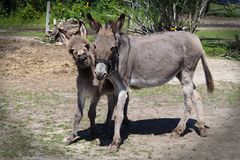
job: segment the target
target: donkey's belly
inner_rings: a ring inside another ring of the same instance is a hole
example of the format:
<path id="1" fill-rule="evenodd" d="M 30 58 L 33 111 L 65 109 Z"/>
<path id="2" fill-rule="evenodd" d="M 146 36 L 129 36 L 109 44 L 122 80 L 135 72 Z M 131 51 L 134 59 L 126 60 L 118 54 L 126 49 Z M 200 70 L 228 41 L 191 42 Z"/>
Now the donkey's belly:
<path id="1" fill-rule="evenodd" d="M 162 85 L 166 83 L 172 79 L 177 75 L 182 68 L 181 65 L 173 65 L 166 67 L 168 65 L 163 66 L 157 65 L 161 67 L 150 68 L 152 67 L 141 67 L 135 68 L 133 69 L 131 77 L 130 86 L 134 87 L 139 88 L 153 87 Z M 155 66 L 157 66 L 156 64 Z"/>
<path id="2" fill-rule="evenodd" d="M 174 76 L 167 78 L 160 78 L 146 79 L 134 77 L 132 77 L 130 82 L 130 86 L 136 88 L 141 88 L 154 87 L 162 85 L 166 83 L 171 80 Z"/>

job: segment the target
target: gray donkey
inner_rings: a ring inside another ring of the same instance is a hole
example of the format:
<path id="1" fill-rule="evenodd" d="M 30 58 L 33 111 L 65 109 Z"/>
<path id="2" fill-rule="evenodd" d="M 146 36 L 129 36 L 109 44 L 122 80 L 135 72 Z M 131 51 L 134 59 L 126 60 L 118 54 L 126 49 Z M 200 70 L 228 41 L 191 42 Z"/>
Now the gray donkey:
<path id="1" fill-rule="evenodd" d="M 97 79 L 102 80 L 108 79 L 114 87 L 115 93 L 118 97 L 118 101 L 116 106 L 115 127 L 113 140 L 110 145 L 110 149 L 118 149 L 121 142 L 120 129 L 123 119 L 123 109 L 125 101 L 127 97 L 127 89 L 130 85 L 138 88 L 160 86 L 171 80 L 173 77 L 177 77 L 182 86 L 185 107 L 184 109 L 184 113 L 178 125 L 173 131 L 173 135 L 181 135 L 184 131 L 186 127 L 186 123 L 191 114 L 192 106 L 196 107 L 198 128 L 201 136 L 206 136 L 207 134 L 203 112 L 202 102 L 193 82 L 193 75 L 199 59 L 201 59 L 206 80 L 207 89 L 210 94 L 214 89 L 213 79 L 205 59 L 204 52 L 199 38 L 194 34 L 187 32 L 165 32 L 142 36 L 129 36 L 121 35 L 120 32 L 124 22 L 125 16 L 123 13 L 116 22 L 109 23 L 104 27 L 94 24 L 98 24 L 89 13 L 87 17 L 90 23 L 98 32 L 95 40 L 93 44 L 95 48 L 93 51 L 95 62 L 94 68 Z"/>
<path id="2" fill-rule="evenodd" d="M 90 98 L 90 107 L 88 112 L 88 116 L 90 120 L 91 133 L 95 135 L 95 130 L 96 106 L 99 100 L 101 95 L 107 95 L 108 103 L 108 109 L 107 118 L 105 123 L 105 127 L 109 126 L 111 121 L 114 108 L 117 100 L 113 93 L 113 87 L 111 83 L 107 80 L 99 85 L 94 84 L 94 77 L 91 66 L 93 62 L 92 61 L 93 59 L 89 53 L 92 47 L 90 42 L 84 38 L 77 36 L 73 36 L 67 43 L 68 52 L 72 55 L 75 62 L 78 70 L 77 85 L 77 105 L 76 110 L 74 116 L 73 126 L 72 131 L 68 137 L 66 142 L 66 146 L 70 144 L 80 137 L 77 134 L 79 127 L 80 122 L 83 116 L 83 111 L 86 98 Z M 125 108 L 125 118 L 124 122 L 128 123 L 127 113 L 127 109 L 128 101 Z"/>

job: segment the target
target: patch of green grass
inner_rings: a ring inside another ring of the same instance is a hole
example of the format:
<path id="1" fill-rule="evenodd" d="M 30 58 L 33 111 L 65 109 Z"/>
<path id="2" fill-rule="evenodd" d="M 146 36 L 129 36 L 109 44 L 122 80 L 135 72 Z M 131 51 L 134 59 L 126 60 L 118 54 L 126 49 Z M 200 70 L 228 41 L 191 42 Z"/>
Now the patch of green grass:
<path id="1" fill-rule="evenodd" d="M 65 92 L 58 92 L 54 91 L 50 92 L 22 90 L 13 90 L 6 93 L 10 97 L 13 106 L 9 106 L 8 101 L 6 97 L 1 96 L 0 103 L 1 108 L 0 109 L 0 158 L 20 158 L 26 156 L 33 156 L 41 154 L 48 155 L 67 155 L 62 141 L 67 134 L 67 123 L 66 121 L 58 123 L 54 122 L 54 113 L 48 115 L 47 116 L 48 112 L 42 112 L 41 109 L 44 106 L 59 105 L 59 103 L 70 103 L 67 101 L 65 101 L 64 95 L 66 95 Z M 42 124 L 41 132 L 31 130 L 28 125 L 34 121 Z M 32 114 L 38 114 L 45 117 L 42 122 L 32 118 Z M 33 112 L 37 106 L 40 108 L 37 113 Z"/>
<path id="2" fill-rule="evenodd" d="M 7 108 L 9 104 L 5 96 L 1 95 L 0 100 L 0 120 L 2 120 L 5 116 L 7 113 Z"/>
<path id="3" fill-rule="evenodd" d="M 34 37 L 38 37 L 42 39 L 45 38 L 46 34 L 44 32 L 38 31 L 18 31 L 14 29 L 4 29 L 4 31 L 3 29 L 1 33 L 0 31 L 0 35 L 5 36 L 5 35 L 8 36 L 19 36 Z"/>
<path id="4" fill-rule="evenodd" d="M 43 32 L 33 31 L 26 31 L 24 32 L 17 32 L 16 35 L 21 36 L 36 37 L 44 37 L 47 35 Z"/>
<path id="5" fill-rule="evenodd" d="M 1 17 L 0 20 L 0 28 L 22 28 L 31 27 L 44 28 L 45 24 L 45 17 L 43 14 L 39 19 L 33 20 L 30 22 L 26 22 L 20 17 L 16 15 L 16 16 L 5 17 Z"/>
<path id="6" fill-rule="evenodd" d="M 240 29 L 236 29 L 234 30 L 205 30 L 199 31 L 196 33 L 202 41 L 203 47 L 207 55 L 213 57 L 225 57 L 229 53 L 232 51 L 226 46 L 228 46 L 230 42 L 234 41 L 234 35 L 239 34 L 240 34 Z"/>
<path id="7" fill-rule="evenodd" d="M 179 87 L 176 85 L 167 85 L 169 84 L 158 87 L 147 88 L 139 89 L 133 89 L 133 93 L 132 91 L 133 96 L 145 97 L 146 96 L 152 96 L 158 94 L 170 94 L 176 92 L 176 90 L 179 90 Z"/>
<path id="8" fill-rule="evenodd" d="M 208 104 L 212 104 L 215 103 L 219 105 L 223 105 L 236 106 L 240 104 L 240 86 L 237 84 L 226 83 L 215 86 L 215 90 L 214 90 L 213 94 L 208 94 L 206 89 L 206 85 L 198 85 L 197 87 L 197 91 L 199 91 L 204 103 Z M 162 86 L 151 88 L 145 88 L 140 90 L 136 90 L 134 89 L 130 94 L 130 96 L 145 97 L 150 97 L 158 95 L 162 97 L 166 97 L 169 102 L 174 104 L 183 102 L 182 90 L 181 85 L 173 85 L 167 84 Z M 220 86 L 224 86 L 224 88 L 220 88 Z M 152 102 L 147 102 L 150 103 Z"/>
<path id="9" fill-rule="evenodd" d="M 33 140 L 33 136 L 31 133 L 23 132 L 23 130 L 19 128 L 12 128 L 6 127 L 7 131 L 2 138 L 2 136 L 1 135 L 0 150 L 0 157 L 14 157 L 18 156 L 31 155 L 33 149 L 37 149 L 32 144 Z"/>
<path id="10" fill-rule="evenodd" d="M 171 100 L 173 104 L 178 103 L 182 101 L 183 101 L 181 86 L 182 85 L 175 85 L 165 84 L 167 85 L 159 86 L 160 87 L 145 88 L 138 90 L 140 89 L 133 89 L 133 91 L 129 94 L 131 95 L 141 97 L 149 97 L 159 95 L 164 97 L 168 99 L 170 94 L 171 96 Z"/>
<path id="11" fill-rule="evenodd" d="M 204 43 L 203 44 L 204 46 L 203 47 L 207 55 L 211 57 L 224 57 L 228 52 L 228 51 L 225 47 L 217 46 L 209 46 L 209 43 L 208 43 L 204 45 Z"/>
<path id="12" fill-rule="evenodd" d="M 236 86 L 238 87 L 234 87 L 234 88 L 231 92 L 227 98 L 227 100 L 230 104 L 231 105 L 236 105 L 240 104 L 240 86 Z"/>
<path id="13" fill-rule="evenodd" d="M 209 11 L 208 15 L 215 16 L 229 17 L 233 17 L 240 16 L 240 9 L 239 4 L 233 4 L 229 6 L 227 5 L 223 5 L 214 3 L 210 3 Z"/>
<path id="14" fill-rule="evenodd" d="M 18 104 L 22 104 L 24 103 L 25 105 L 38 106 L 45 105 L 47 104 L 51 106 L 63 103 L 65 103 L 66 100 L 62 94 L 61 96 L 61 93 L 54 92 L 48 93 L 50 92 L 43 92 L 39 91 L 33 92 L 35 91 L 19 90 L 15 90 L 11 92 L 12 94 L 15 99 L 15 103 Z"/>
<path id="15" fill-rule="evenodd" d="M 240 34 L 240 29 L 226 30 L 228 29 L 220 29 L 218 30 L 203 30 L 199 31 L 196 33 L 199 37 L 200 39 L 205 40 L 212 40 L 210 39 L 217 40 L 230 40 L 234 39 L 234 34 Z"/>
<path id="16" fill-rule="evenodd" d="M 239 106 L 240 104 L 240 85 L 238 84 L 229 83 L 225 82 L 226 83 L 220 82 L 220 84 L 216 85 L 213 94 L 207 94 L 206 91 L 206 86 L 204 85 L 197 86 L 197 91 L 199 91 L 205 105 L 210 105 L 214 104 L 217 106 Z"/>

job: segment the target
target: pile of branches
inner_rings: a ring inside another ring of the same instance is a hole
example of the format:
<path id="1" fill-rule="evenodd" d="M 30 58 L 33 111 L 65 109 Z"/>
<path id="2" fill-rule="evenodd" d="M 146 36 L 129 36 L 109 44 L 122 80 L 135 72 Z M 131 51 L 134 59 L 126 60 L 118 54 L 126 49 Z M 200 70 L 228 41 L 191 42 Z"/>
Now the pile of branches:
<path id="1" fill-rule="evenodd" d="M 83 21 L 71 18 L 72 19 L 63 20 L 59 20 L 59 21 L 57 24 L 55 21 L 53 30 L 50 30 L 47 32 L 47 36 L 51 38 L 50 39 L 56 42 L 60 42 L 61 43 L 66 44 L 69 39 L 73 36 L 80 36 L 86 38 L 87 31 L 85 26 L 83 22 Z"/>

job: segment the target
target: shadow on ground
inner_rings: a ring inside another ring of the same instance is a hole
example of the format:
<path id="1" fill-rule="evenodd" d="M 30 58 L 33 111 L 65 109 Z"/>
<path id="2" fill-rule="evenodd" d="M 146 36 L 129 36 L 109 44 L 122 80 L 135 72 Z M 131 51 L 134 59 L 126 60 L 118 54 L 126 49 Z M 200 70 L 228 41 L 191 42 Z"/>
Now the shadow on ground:
<path id="1" fill-rule="evenodd" d="M 133 134 L 144 135 L 152 135 L 150 134 L 157 135 L 162 135 L 167 134 L 172 132 L 172 131 L 177 125 L 180 120 L 179 118 L 161 118 L 159 119 L 148 119 L 144 120 L 130 121 L 127 125 L 125 122 L 122 126 L 121 130 L 122 144 L 127 139 L 129 135 Z M 107 127 L 104 126 L 104 124 L 96 124 L 95 133 L 94 137 L 91 133 L 90 128 L 80 131 L 78 131 L 78 136 L 81 137 L 74 142 L 75 143 L 80 140 L 92 141 L 98 138 L 100 142 L 100 146 L 105 146 L 109 145 L 112 141 L 112 139 L 114 132 L 114 122 L 113 120 L 111 126 Z M 195 127 L 196 122 L 197 121 L 193 119 L 189 119 L 184 133 L 180 136 L 184 136 L 189 133 L 193 131 L 195 131 L 199 135 L 198 130 L 196 126 Z"/>

